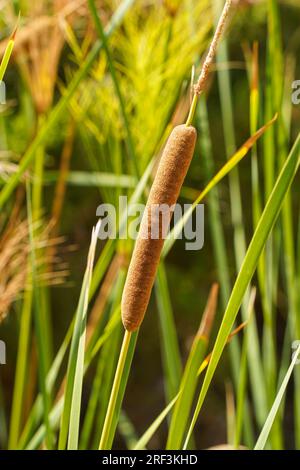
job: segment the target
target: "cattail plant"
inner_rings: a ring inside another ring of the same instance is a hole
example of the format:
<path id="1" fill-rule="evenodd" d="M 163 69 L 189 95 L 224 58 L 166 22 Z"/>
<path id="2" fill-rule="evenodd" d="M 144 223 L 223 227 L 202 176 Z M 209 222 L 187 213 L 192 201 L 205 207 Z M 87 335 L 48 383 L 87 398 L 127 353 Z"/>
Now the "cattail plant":
<path id="1" fill-rule="evenodd" d="M 165 231 L 160 225 L 161 221 L 157 209 L 165 205 L 171 209 L 177 200 L 184 180 L 193 156 L 197 136 L 196 129 L 191 125 L 199 95 L 202 93 L 216 51 L 217 45 L 222 34 L 231 4 L 231 0 L 226 3 L 198 81 L 194 87 L 194 97 L 186 124 L 175 127 L 168 140 L 161 158 L 149 196 L 130 264 L 123 294 L 121 307 L 123 324 L 127 331 L 134 331 L 138 329 L 143 320 L 149 301 L 164 241 Z M 158 236 L 154 239 L 151 234 L 158 230 Z"/>
<path id="2" fill-rule="evenodd" d="M 193 156 L 197 135 L 196 130 L 192 125 L 198 99 L 203 90 L 216 52 L 217 46 L 221 38 L 230 9 L 232 0 L 227 0 L 223 10 L 198 80 L 193 89 L 193 98 L 186 124 L 174 128 L 167 142 L 156 173 L 143 216 L 137 240 L 133 252 L 123 293 L 121 305 L 122 320 L 125 328 L 125 333 L 103 429 L 99 449 L 107 449 L 112 424 L 114 409 L 117 401 L 119 388 L 132 333 L 138 329 L 142 322 L 148 305 L 158 266 L 164 242 L 165 228 L 160 226 L 160 219 L 158 208 L 164 206 L 168 206 L 171 214 L 172 207 L 177 201 L 181 188 Z M 169 214 L 168 226 L 171 219 Z M 155 231 L 155 238 L 151 236 Z"/>

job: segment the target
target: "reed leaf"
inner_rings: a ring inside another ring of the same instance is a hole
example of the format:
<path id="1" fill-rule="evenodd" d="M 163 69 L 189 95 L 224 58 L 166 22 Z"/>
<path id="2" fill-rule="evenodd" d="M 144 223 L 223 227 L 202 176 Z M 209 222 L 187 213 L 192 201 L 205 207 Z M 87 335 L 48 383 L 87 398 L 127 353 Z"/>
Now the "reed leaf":
<path id="1" fill-rule="evenodd" d="M 250 244 L 230 297 L 214 347 L 209 365 L 204 380 L 194 414 L 185 443 L 185 448 L 187 446 L 214 374 L 224 348 L 231 329 L 233 325 L 247 288 L 257 266 L 258 260 L 263 248 L 275 222 L 278 217 L 286 194 L 296 174 L 300 161 L 300 157 L 299 153 L 300 147 L 300 133 L 282 169 L 258 224 Z"/>

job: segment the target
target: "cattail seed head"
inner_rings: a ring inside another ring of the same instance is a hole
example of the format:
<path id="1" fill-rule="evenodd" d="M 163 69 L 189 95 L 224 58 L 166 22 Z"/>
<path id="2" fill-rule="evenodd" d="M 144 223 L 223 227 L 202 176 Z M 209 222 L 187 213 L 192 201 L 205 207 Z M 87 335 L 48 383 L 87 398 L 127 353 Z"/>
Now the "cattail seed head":
<path id="1" fill-rule="evenodd" d="M 191 126 L 179 125 L 173 129 L 164 150 L 156 173 L 143 216 L 129 267 L 121 303 L 122 319 L 125 329 L 129 331 L 135 331 L 139 327 L 143 320 L 149 301 L 164 242 L 164 231 L 160 226 L 160 217 L 153 208 L 165 205 L 171 209 L 178 199 L 179 193 L 193 156 L 197 136 L 195 128 Z M 155 230 L 159 224 L 158 236 L 153 239 L 153 228 Z M 168 227 L 172 216 L 172 210 L 169 210 Z"/>

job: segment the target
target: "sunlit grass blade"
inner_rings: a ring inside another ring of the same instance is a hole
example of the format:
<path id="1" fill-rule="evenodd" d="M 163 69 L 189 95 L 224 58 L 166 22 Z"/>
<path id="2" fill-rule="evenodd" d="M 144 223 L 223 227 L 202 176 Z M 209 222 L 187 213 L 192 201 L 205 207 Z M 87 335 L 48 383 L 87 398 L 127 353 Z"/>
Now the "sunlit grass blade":
<path id="1" fill-rule="evenodd" d="M 106 244 L 96 264 L 93 275 L 90 293 L 91 298 L 93 296 L 97 289 L 111 260 L 115 250 L 115 240 L 109 239 Z M 147 167 L 137 185 L 129 201 L 129 205 L 134 204 L 138 202 L 142 196 L 146 187 L 148 181 L 151 175 L 155 161 L 154 157 Z M 128 214 L 124 213 L 121 218 L 120 223 L 120 234 L 123 234 L 126 230 L 126 226 Z"/>
<path id="2" fill-rule="evenodd" d="M 97 241 L 98 232 L 101 222 L 99 222 L 93 232 L 88 260 L 87 273 L 87 279 L 84 288 L 85 288 L 84 299 L 82 306 L 83 307 L 78 309 L 78 324 L 80 327 L 80 336 L 78 346 L 76 361 L 76 367 L 74 379 L 72 398 L 70 413 L 70 419 L 68 441 L 68 449 L 72 450 L 76 450 L 78 447 L 79 427 L 81 406 L 81 401 L 83 381 L 84 371 L 85 342 L 86 336 L 86 323 L 87 311 L 89 300 L 89 289 L 91 282 L 94 259 Z M 76 318 L 74 329 L 74 334 L 76 334 L 77 326 L 77 320 Z"/>
<path id="3" fill-rule="evenodd" d="M 196 206 L 201 202 L 204 198 L 226 175 L 230 173 L 237 164 L 246 156 L 248 152 L 255 143 L 268 128 L 270 126 L 274 123 L 277 118 L 276 114 L 274 118 L 262 127 L 241 146 L 240 148 L 229 160 L 217 173 L 210 181 L 194 202 L 191 207 L 187 210 L 182 218 L 178 221 L 166 240 L 164 246 L 162 254 L 163 258 L 168 254 L 178 236 L 181 232 L 185 224 L 191 215 Z"/>
<path id="4" fill-rule="evenodd" d="M 100 41 L 97 41 L 71 82 L 58 103 L 56 105 L 51 111 L 46 121 L 22 158 L 18 167 L 18 169 L 9 179 L 3 188 L 0 193 L 0 207 L 1 209 L 12 193 L 29 166 L 35 157 L 37 151 L 41 144 L 46 141 L 50 131 L 59 121 L 66 110 L 71 99 L 81 83 L 88 73 L 93 65 L 103 45 Z M 124 0 L 114 14 L 107 28 L 105 33 L 108 38 L 116 28 L 122 21 L 127 11 L 135 1 L 133 0 Z"/>
<path id="5" fill-rule="evenodd" d="M 99 222 L 94 230 L 93 229 L 87 264 L 76 314 L 73 334 L 71 343 L 64 397 L 64 405 L 59 440 L 59 449 L 64 450 L 68 438 L 68 448 L 72 449 L 77 448 L 81 398 L 83 374 L 85 341 L 86 320 L 89 298 L 89 291 L 91 280 L 99 227 L 101 222 Z"/>
<path id="6" fill-rule="evenodd" d="M 181 387 L 178 393 L 172 401 L 166 406 L 149 427 L 144 433 L 134 448 L 134 450 L 142 450 L 148 443 L 162 423 L 167 416 L 175 405 L 180 396 L 184 391 L 184 387 Z M 193 354 L 194 357 L 193 362 L 197 362 L 197 366 L 198 368 L 196 374 L 198 378 L 200 375 L 207 366 L 209 362 L 211 355 L 207 356 L 199 367 L 199 361 L 194 353 L 195 349 L 190 351 L 190 355 Z M 230 343 L 230 340 L 244 328 L 248 324 L 243 323 L 232 332 L 229 337 L 227 343 Z M 193 368 L 192 366 L 187 373 L 189 377 L 188 380 L 193 382 L 196 379 L 189 373 Z M 190 361 L 190 356 L 188 357 L 187 366 Z"/>
<path id="7" fill-rule="evenodd" d="M 275 222 L 278 217 L 286 194 L 294 178 L 300 163 L 300 133 L 285 163 L 279 176 L 258 224 L 248 249 L 236 281 L 223 318 L 204 380 L 199 397 L 192 422 L 186 439 L 185 446 L 187 446 L 214 374 L 231 330 L 237 315 L 247 288 L 253 275 L 263 248 Z"/>
<path id="8" fill-rule="evenodd" d="M 134 176 L 123 174 L 117 175 L 113 173 L 97 172 L 71 171 L 67 174 L 66 180 L 67 184 L 74 186 L 85 187 L 98 187 L 100 186 L 118 188 L 116 187 L 129 188 L 136 188 L 136 179 Z M 48 171 L 45 173 L 44 180 L 45 184 L 48 183 L 52 183 L 57 181 L 59 173 L 55 171 L 54 172 Z"/>

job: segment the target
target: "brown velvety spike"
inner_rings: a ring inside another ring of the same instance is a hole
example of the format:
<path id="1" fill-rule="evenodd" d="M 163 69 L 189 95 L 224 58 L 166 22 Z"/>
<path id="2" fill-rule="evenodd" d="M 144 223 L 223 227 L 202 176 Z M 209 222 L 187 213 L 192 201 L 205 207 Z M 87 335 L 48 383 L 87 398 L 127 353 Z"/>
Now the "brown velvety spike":
<path id="1" fill-rule="evenodd" d="M 168 140 L 162 155 L 150 192 L 130 263 L 121 303 L 122 319 L 125 329 L 129 331 L 135 331 L 139 327 L 143 320 L 149 301 L 164 242 L 164 237 L 172 216 L 172 210 L 165 212 L 166 208 L 171 208 L 176 203 L 184 180 L 193 156 L 197 135 L 195 128 L 191 126 L 181 125 L 174 128 Z M 167 214 L 162 225 L 161 213 Z M 158 206 L 162 207 L 162 212 L 157 211 Z"/>

